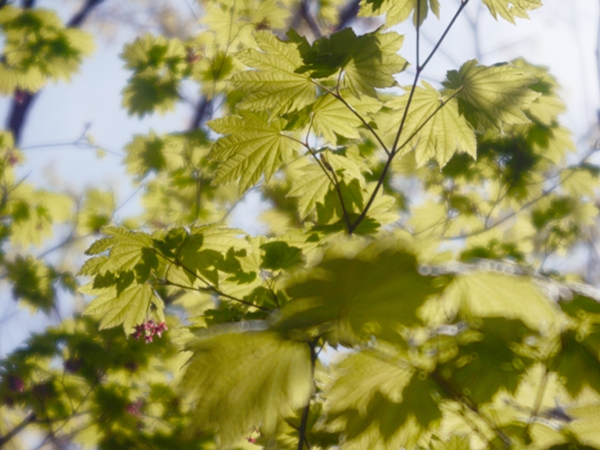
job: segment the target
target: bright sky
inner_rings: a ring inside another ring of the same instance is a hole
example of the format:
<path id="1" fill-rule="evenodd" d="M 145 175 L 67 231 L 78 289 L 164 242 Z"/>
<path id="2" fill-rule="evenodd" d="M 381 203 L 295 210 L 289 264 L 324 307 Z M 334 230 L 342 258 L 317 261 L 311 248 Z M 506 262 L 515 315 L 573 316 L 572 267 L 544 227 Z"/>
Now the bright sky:
<path id="1" fill-rule="evenodd" d="M 134 134 L 146 134 L 151 130 L 163 133 L 187 129 L 191 108 L 182 104 L 174 114 L 137 119 L 129 117 L 121 107 L 120 92 L 129 76 L 118 56 L 124 43 L 135 38 L 130 31 L 118 32 L 117 42 L 100 41 L 93 57 L 85 61 L 79 74 L 68 84 L 62 83 L 48 86 L 39 97 L 31 112 L 23 134 L 22 146 L 28 159 L 21 171 L 31 183 L 53 183 L 75 193 L 81 193 L 86 187 L 97 186 L 113 189 L 121 202 L 135 190 L 129 181 L 119 157 L 111 153 L 98 160 L 94 151 L 67 145 L 26 150 L 30 146 L 73 142 L 81 135 L 87 122 L 92 124 L 90 131 L 100 145 L 112 152 L 123 155 L 123 149 Z M 465 18 L 459 20 L 425 74 L 426 79 L 441 80 L 447 70 L 456 69 L 464 62 L 477 56 L 484 65 L 507 61 L 522 55 L 532 63 L 548 66 L 563 87 L 561 93 L 569 108 L 563 123 L 573 131 L 583 153 L 593 142 L 586 135 L 596 121 L 596 111 L 600 105 L 596 51 L 598 43 L 599 2 L 590 0 L 545 0 L 546 5 L 531 14 L 531 20 L 520 20 L 516 26 L 500 21 L 496 22 L 481 5 L 480 0 L 472 0 L 465 11 L 473 22 L 480 16 L 479 26 L 474 29 Z M 12 301 L 5 289 L 0 306 L 0 356 L 26 337 L 30 330 L 41 329 L 49 321 L 41 315 L 31 316 Z M 256 218 L 261 206 L 258 196 L 250 196 L 246 204 L 238 207 L 233 217 L 235 225 L 255 234 L 259 228 Z M 458 0 L 442 0 L 442 20 L 431 19 L 424 28 L 423 51 L 432 47 L 426 42 L 436 40 L 458 4 Z M 407 34 L 401 55 L 414 63 L 414 31 L 405 26 L 398 31 Z M 63 17 L 68 17 L 69 9 L 55 0 L 39 0 L 39 5 L 51 8 L 60 6 Z M 0 102 L 0 117 L 6 117 L 9 102 L 4 98 Z M 187 11 L 190 0 L 172 0 L 173 4 L 180 1 L 182 11 Z M 62 311 L 67 313 L 72 306 L 66 302 Z M 126 207 L 137 208 L 135 198 Z M 131 209 L 124 208 L 122 213 L 126 216 Z M 106 0 L 105 4 L 108 8 L 113 0 Z"/>

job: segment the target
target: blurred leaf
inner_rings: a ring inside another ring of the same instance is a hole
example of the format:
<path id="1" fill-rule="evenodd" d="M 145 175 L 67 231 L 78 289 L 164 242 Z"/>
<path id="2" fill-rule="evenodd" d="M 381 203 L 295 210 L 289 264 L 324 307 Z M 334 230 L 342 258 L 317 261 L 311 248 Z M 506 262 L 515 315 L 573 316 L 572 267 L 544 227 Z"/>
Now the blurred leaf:
<path id="1" fill-rule="evenodd" d="M 423 303 L 427 297 L 438 292 L 432 278 L 418 275 L 415 257 L 402 251 L 384 251 L 380 253 L 365 251 L 352 259 L 342 258 L 330 258 L 289 286 L 287 292 L 291 299 L 281 310 L 281 315 L 277 323 L 282 329 L 307 328 L 333 329 L 342 339 L 351 341 L 357 337 L 367 338 L 372 335 L 396 340 L 398 331 L 402 325 L 410 326 L 418 322 L 416 311 Z"/>
<path id="2" fill-rule="evenodd" d="M 267 435 L 274 431 L 279 416 L 306 405 L 313 391 L 309 346 L 305 343 L 283 339 L 279 334 L 269 331 L 232 334 L 211 334 L 209 329 L 207 336 L 193 341 L 187 348 L 194 353 L 188 362 L 181 389 L 196 401 L 194 412 L 194 427 L 200 430 L 215 430 L 223 447 L 259 427 Z"/>
<path id="3" fill-rule="evenodd" d="M 515 17 L 522 18 L 529 18 L 527 11 L 535 9 L 543 5 L 542 4 L 541 0 L 483 0 L 483 2 L 488 8 L 493 17 L 495 18 L 499 15 L 506 20 L 514 24 L 515 22 Z"/>
<path id="4" fill-rule="evenodd" d="M 452 92 L 459 91 L 457 96 L 460 111 L 477 130 L 492 128 L 502 130 L 505 125 L 529 123 L 529 119 L 525 115 L 524 111 L 540 94 L 529 88 L 538 80 L 525 70 L 508 64 L 497 65 L 489 67 L 478 65 L 476 60 L 471 60 L 461 66 L 460 71 L 449 71 L 444 86 Z"/>

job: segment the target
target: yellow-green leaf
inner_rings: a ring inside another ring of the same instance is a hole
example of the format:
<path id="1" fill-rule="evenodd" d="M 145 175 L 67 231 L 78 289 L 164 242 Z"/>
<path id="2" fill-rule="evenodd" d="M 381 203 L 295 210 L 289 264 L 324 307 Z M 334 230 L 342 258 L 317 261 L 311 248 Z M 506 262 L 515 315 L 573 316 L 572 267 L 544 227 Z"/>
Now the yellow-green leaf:
<path id="1" fill-rule="evenodd" d="M 495 128 L 501 130 L 503 125 L 528 123 L 530 121 L 524 112 L 540 94 L 530 89 L 530 86 L 538 81 L 536 77 L 526 70 L 522 68 L 515 67 L 510 64 L 504 64 L 486 67 L 478 65 L 476 60 L 471 60 L 461 66 L 460 71 L 449 71 L 444 85 L 453 92 L 459 91 L 457 96 L 461 111 L 478 131 L 482 131 L 487 128 Z"/>
<path id="2" fill-rule="evenodd" d="M 255 35 L 256 41 L 262 52 L 252 49 L 244 50 L 236 55 L 238 59 L 248 66 L 256 70 L 246 71 L 238 73 L 232 77 L 233 84 L 247 94 L 239 106 L 250 110 L 269 111 L 272 116 L 278 116 L 285 112 L 297 110 L 316 101 L 316 87 L 307 75 L 295 73 L 295 70 L 303 64 L 299 51 L 295 45 L 281 41 L 270 32 L 262 31 Z"/>
<path id="3" fill-rule="evenodd" d="M 215 431 L 221 449 L 258 428 L 266 435 L 273 432 L 280 418 L 307 404 L 313 391 L 312 373 L 309 346 L 305 343 L 285 339 L 277 333 L 269 331 L 245 332 L 210 335 L 210 328 L 204 337 L 194 340 L 188 347 L 193 353 L 187 365 L 181 389 L 195 401 L 194 414 L 194 427 L 202 431 Z"/>
<path id="4" fill-rule="evenodd" d="M 278 119 L 269 122 L 264 115 L 259 115 L 244 111 L 240 117 L 231 116 L 213 121 L 209 124 L 215 131 L 230 134 L 218 140 L 211 151 L 210 158 L 220 162 L 213 184 L 227 183 L 239 180 L 239 192 L 242 193 L 254 185 L 263 176 L 268 181 L 284 162 L 288 160 L 298 146 L 296 142 L 291 140 L 283 131 L 286 120 Z"/>

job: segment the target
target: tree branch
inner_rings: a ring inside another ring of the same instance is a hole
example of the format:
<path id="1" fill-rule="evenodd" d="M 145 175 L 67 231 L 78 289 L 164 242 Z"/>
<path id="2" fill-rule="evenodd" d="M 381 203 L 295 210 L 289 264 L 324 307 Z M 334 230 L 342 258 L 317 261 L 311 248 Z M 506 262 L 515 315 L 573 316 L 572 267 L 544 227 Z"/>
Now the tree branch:
<path id="1" fill-rule="evenodd" d="M 360 0 L 355 0 L 346 6 L 346 7 L 341 13 L 339 17 L 339 21 L 336 27 L 336 32 L 346 27 L 347 23 L 348 24 L 355 19 L 356 19 L 359 9 Z"/>
<path id="2" fill-rule="evenodd" d="M 300 427 L 298 428 L 299 434 L 298 445 L 297 450 L 303 450 L 305 445 L 310 450 L 310 445 L 308 441 L 306 436 L 311 399 L 309 399 L 307 405 L 303 409 L 301 419 Z M 310 351 L 312 376 L 314 377 L 315 364 L 317 358 L 317 354 L 315 350 L 317 343 L 320 338 L 319 336 L 312 341 L 308 343 Z"/>
<path id="3" fill-rule="evenodd" d="M 416 89 L 421 74 L 439 48 L 446 36 L 458 17 L 470 0 L 461 0 L 461 4 L 439 39 L 437 43 L 431 51 L 425 61 L 420 65 L 417 63 L 416 71 L 407 102 L 396 136 L 385 165 L 379 178 L 377 184 L 366 205 L 359 216 L 350 226 L 348 231 L 350 235 L 365 218 L 383 184 L 391 165 L 393 159 L 410 141 L 437 112 L 450 100 L 457 95 L 458 91 L 453 94 L 449 99 L 444 102 L 427 118 L 425 122 L 406 139 L 402 145 L 398 145 Z M 420 60 L 419 53 L 420 49 L 418 36 L 420 31 L 419 18 L 420 20 L 420 2 L 423 0 L 418 0 L 417 5 L 417 43 L 416 50 L 418 62 Z"/>
<path id="4" fill-rule="evenodd" d="M 29 112 L 35 99 L 39 95 L 39 91 L 35 93 L 22 92 L 18 99 L 14 98 L 11 103 L 10 111 L 7 120 L 7 128 L 13 135 L 15 146 L 20 143 L 24 126 Z M 94 8 L 105 0 L 86 0 L 81 10 L 72 17 L 67 24 L 68 27 L 75 28 L 80 27 L 85 20 Z M 35 0 L 26 0 L 22 3 L 24 8 L 30 8 L 34 6 Z"/>
<path id="5" fill-rule="evenodd" d="M 14 428 L 6 434 L 4 436 L 0 436 L 0 447 L 2 447 L 10 441 L 14 437 L 26 428 L 30 424 L 36 421 L 36 414 L 33 412 L 31 412 Z"/>
<path id="6" fill-rule="evenodd" d="M 421 125 L 405 140 L 403 144 L 398 147 L 394 152 L 390 154 L 379 178 L 376 186 L 367 204 L 359 216 L 349 229 L 349 234 L 351 234 L 358 226 L 366 216 L 374 201 L 380 189 L 391 166 L 393 159 L 422 129 L 444 106 L 458 94 L 459 90 L 457 90 L 453 95 L 439 105 Z"/>
<path id="7" fill-rule="evenodd" d="M 194 115 L 190 124 L 189 129 L 191 131 L 200 128 L 206 121 L 207 117 L 211 115 L 212 109 L 212 101 L 206 96 L 202 96 L 198 101 L 196 108 L 195 107 Z"/>
<path id="8" fill-rule="evenodd" d="M 302 16 L 312 32 L 316 39 L 322 37 L 322 32 L 318 24 L 315 19 L 312 15 L 309 10 L 308 0 L 303 0 L 300 5 L 300 11 Z"/>

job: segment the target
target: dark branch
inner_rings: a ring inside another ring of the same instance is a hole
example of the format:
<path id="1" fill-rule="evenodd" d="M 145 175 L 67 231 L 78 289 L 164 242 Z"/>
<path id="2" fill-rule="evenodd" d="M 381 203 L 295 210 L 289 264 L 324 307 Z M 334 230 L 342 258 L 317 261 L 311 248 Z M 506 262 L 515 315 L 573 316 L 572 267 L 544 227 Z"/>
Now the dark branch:
<path id="1" fill-rule="evenodd" d="M 190 126 L 190 130 L 194 130 L 200 128 L 208 118 L 212 112 L 212 100 L 208 99 L 206 96 L 202 96 L 199 100 L 197 105 L 195 109 L 194 116 L 191 122 Z"/>
<path id="2" fill-rule="evenodd" d="M 360 0 L 355 0 L 348 4 L 343 11 L 341 11 L 338 24 L 336 26 L 336 30 L 340 30 L 344 28 L 351 22 L 356 18 L 359 10 L 359 6 Z"/>
<path id="3" fill-rule="evenodd" d="M 13 99 L 11 105 L 9 115 L 7 121 L 7 128 L 12 132 L 15 144 L 17 147 L 20 142 L 24 126 L 30 109 L 38 93 L 34 93 L 22 92 L 18 97 Z M 102 3 L 105 0 L 86 0 L 81 10 L 77 13 L 68 21 L 67 26 L 73 28 L 80 27 L 84 21 L 89 15 L 95 7 Z M 33 7 L 36 2 L 33 0 L 24 0 L 23 7 L 27 9 Z"/>
<path id="4" fill-rule="evenodd" d="M 306 446 L 310 450 L 310 445 L 306 435 L 309 415 L 310 411 L 310 407 L 311 399 L 309 399 L 306 406 L 303 408 L 300 426 L 298 429 L 299 434 L 298 445 L 297 449 L 302 450 Z M 310 350 L 311 364 L 313 376 L 314 378 L 314 373 L 315 365 L 317 357 L 316 346 L 318 342 L 319 338 L 317 338 L 312 341 L 308 343 Z"/>
<path id="5" fill-rule="evenodd" d="M 33 411 L 29 415 L 24 418 L 22 422 L 18 424 L 18 425 L 6 434 L 4 436 L 0 436 L 0 447 L 2 447 L 10 441 L 14 437 L 18 434 L 30 424 L 36 420 L 36 415 Z"/>
<path id="6" fill-rule="evenodd" d="M 74 15 L 69 21 L 67 25 L 69 27 L 74 27 L 72 28 L 80 27 L 95 7 L 101 4 L 105 0 L 87 0 L 86 2 L 77 14 Z"/>
<path id="7" fill-rule="evenodd" d="M 12 99 L 7 125 L 8 130 L 12 132 L 15 145 L 19 144 L 25 121 L 30 108 L 34 101 L 37 97 L 37 93 L 22 92 L 19 99 Z"/>
<path id="8" fill-rule="evenodd" d="M 300 11 L 305 21 L 308 25 L 313 34 L 317 39 L 322 37 L 322 33 L 320 28 L 315 19 L 310 12 L 308 2 L 309 1 L 305 0 L 300 3 Z"/>

